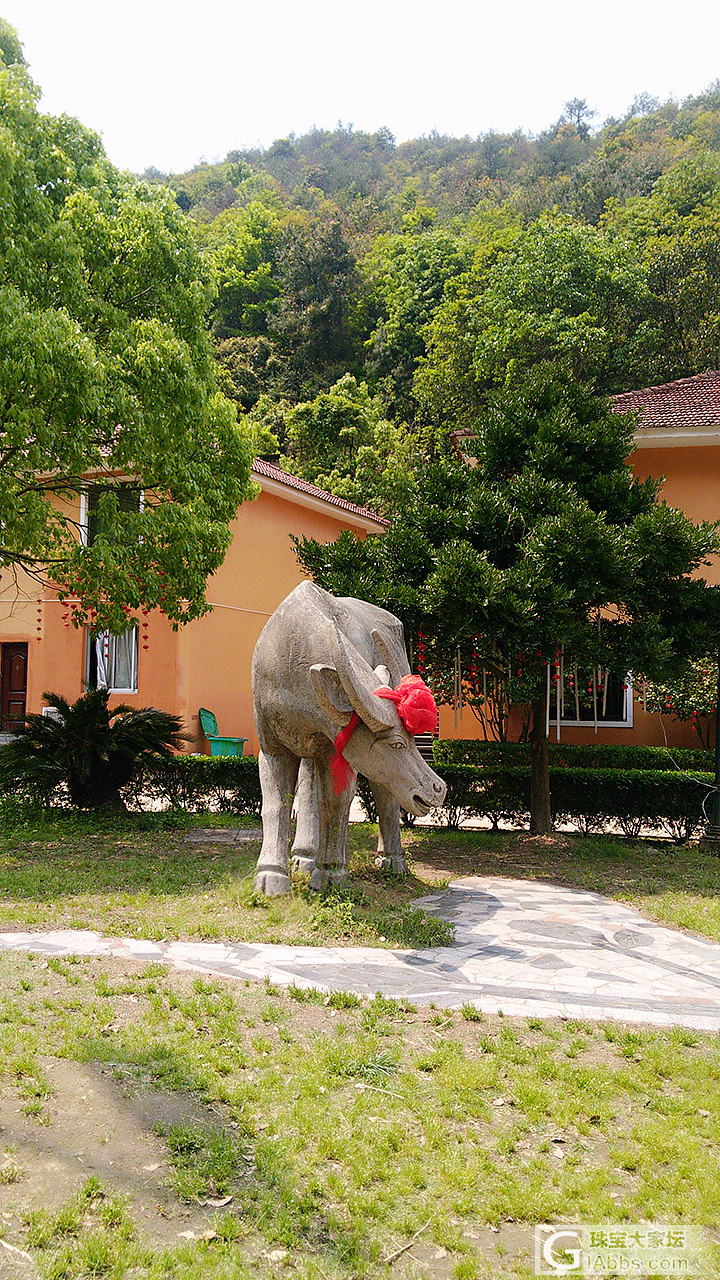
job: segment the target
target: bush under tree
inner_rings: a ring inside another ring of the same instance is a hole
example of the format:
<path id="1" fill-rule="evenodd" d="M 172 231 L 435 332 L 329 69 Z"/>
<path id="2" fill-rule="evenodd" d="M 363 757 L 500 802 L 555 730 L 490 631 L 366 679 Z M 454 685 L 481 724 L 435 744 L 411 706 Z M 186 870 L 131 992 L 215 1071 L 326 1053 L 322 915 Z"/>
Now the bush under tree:
<path id="1" fill-rule="evenodd" d="M 185 740 L 181 718 L 153 708 L 134 709 L 124 704 L 109 707 L 109 690 L 97 689 L 86 693 L 72 705 L 55 693 L 45 693 L 44 697 L 56 710 L 52 716 L 31 714 L 26 717 L 25 728 L 9 743 L 0 750 L 0 785 L 6 790 L 15 787 L 38 803 L 47 805 L 64 790 L 73 806 L 80 809 L 124 811 L 126 807 L 121 793 L 138 775 L 147 761 L 162 758 L 169 761 Z"/>

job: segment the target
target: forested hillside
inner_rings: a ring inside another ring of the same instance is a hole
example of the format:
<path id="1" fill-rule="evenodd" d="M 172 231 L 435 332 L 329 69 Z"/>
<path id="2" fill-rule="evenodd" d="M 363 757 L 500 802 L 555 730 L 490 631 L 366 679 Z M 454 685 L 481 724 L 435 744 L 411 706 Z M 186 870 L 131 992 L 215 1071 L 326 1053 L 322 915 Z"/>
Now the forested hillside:
<path id="1" fill-rule="evenodd" d="M 392 509 L 404 501 L 412 476 L 453 427 L 473 424 L 493 391 L 541 360 L 559 360 L 600 393 L 626 390 L 720 366 L 720 81 L 682 104 L 638 97 L 624 117 L 593 130 L 593 114 L 582 99 L 569 102 L 557 123 L 539 135 L 488 133 L 476 139 L 429 136 L 398 145 L 386 129 L 371 135 L 345 127 L 277 140 L 269 149 L 231 152 L 225 161 L 169 176 L 150 170 L 147 180 L 167 183 L 192 222 L 217 290 L 211 324 L 226 391 L 258 425 L 262 450 L 279 453 L 291 469 L 340 493 Z"/>

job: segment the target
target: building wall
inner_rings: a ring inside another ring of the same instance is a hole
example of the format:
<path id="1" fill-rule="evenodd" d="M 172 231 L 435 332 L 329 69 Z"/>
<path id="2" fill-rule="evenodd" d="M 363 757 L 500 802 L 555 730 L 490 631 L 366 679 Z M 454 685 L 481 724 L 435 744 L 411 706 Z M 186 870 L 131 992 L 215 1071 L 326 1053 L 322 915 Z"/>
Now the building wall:
<path id="1" fill-rule="evenodd" d="M 207 598 L 214 606 L 213 613 L 189 625 L 180 636 L 179 647 L 185 701 L 183 713 L 195 742 L 189 750 L 208 750 L 198 724 L 198 707 L 205 706 L 216 714 L 220 734 L 248 738 L 245 752 L 256 754 L 258 746 L 254 728 L 250 678 L 251 657 L 261 629 L 279 604 L 305 577 L 297 562 L 290 535 L 311 537 L 323 542 L 334 540 L 342 529 L 353 527 L 342 519 L 341 509 L 337 517 L 312 510 L 297 503 L 263 492 L 255 502 L 243 504 L 233 527 L 233 543 L 220 570 L 208 583 Z"/>
<path id="2" fill-rule="evenodd" d="M 156 610 L 149 615 L 146 637 L 141 629 L 138 659 L 138 693 L 114 695 L 113 700 L 135 707 L 154 706 L 181 716 L 191 739 L 186 750 L 209 750 L 199 726 L 198 709 L 202 705 L 216 713 L 220 734 L 247 738 L 246 753 L 257 752 L 250 683 L 250 667 L 254 646 L 265 622 L 287 594 L 305 578 L 296 560 L 290 535 L 314 537 L 321 541 L 334 540 L 342 529 L 352 527 L 339 508 L 337 517 L 302 506 L 296 501 L 262 492 L 255 501 L 243 504 L 232 526 L 233 541 L 222 567 L 208 582 L 207 597 L 214 611 L 175 633 L 167 619 Z M 27 712 L 39 712 L 49 701 L 42 696 L 47 690 L 73 701 L 84 692 L 86 631 L 73 628 L 60 601 L 22 574 L 16 587 L 7 571 L 0 578 L 0 642 L 29 642 Z"/>
<path id="3" fill-rule="evenodd" d="M 720 445 L 702 446 L 642 448 L 635 451 L 630 459 L 635 475 L 642 479 L 649 477 L 664 478 L 659 495 L 668 505 L 680 508 L 696 523 L 703 520 L 716 521 L 720 518 Z M 720 561 L 716 558 L 702 573 L 712 583 L 720 583 Z"/>
<path id="4" fill-rule="evenodd" d="M 250 665 L 254 646 L 267 618 L 303 577 L 296 560 L 290 534 L 328 541 L 349 525 L 339 508 L 337 516 L 311 510 L 295 500 L 263 492 L 256 501 L 243 504 L 233 525 L 234 538 L 224 564 L 208 584 L 207 597 L 214 607 L 212 613 L 176 633 L 162 615 L 153 611 L 148 621 L 146 649 L 141 641 L 138 663 L 138 694 L 118 695 L 118 700 L 137 707 L 151 705 L 180 714 L 192 739 L 187 750 L 208 750 L 199 728 L 198 708 L 205 705 L 215 713 L 221 734 L 248 738 L 246 752 L 256 752 L 250 684 Z M 0 578 L 0 642 L 27 641 L 29 646 L 27 710 L 39 711 L 45 703 L 44 691 L 55 692 L 72 701 L 84 691 L 85 635 L 68 625 L 64 607 L 46 590 L 40 591 L 33 581 L 21 574 L 16 586 L 7 570 Z M 671 505 L 680 507 L 695 520 L 720 518 L 720 446 L 638 449 L 631 459 L 636 476 L 665 477 L 660 496 Z M 696 745 L 697 739 L 689 725 L 673 724 L 668 717 L 644 714 L 640 698 L 635 700 L 633 728 L 600 728 L 596 739 L 593 727 L 560 727 L 563 742 L 643 743 L 659 745 Z M 451 707 L 440 708 L 440 736 L 482 738 L 482 726 L 467 707 L 456 717 Z M 704 572 L 710 581 L 720 582 L 720 565 L 716 562 Z"/>

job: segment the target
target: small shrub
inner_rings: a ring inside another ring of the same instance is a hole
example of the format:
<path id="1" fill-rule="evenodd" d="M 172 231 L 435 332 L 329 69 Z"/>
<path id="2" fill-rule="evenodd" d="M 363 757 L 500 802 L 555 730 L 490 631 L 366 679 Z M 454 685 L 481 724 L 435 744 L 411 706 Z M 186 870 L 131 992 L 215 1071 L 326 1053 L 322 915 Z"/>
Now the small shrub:
<path id="1" fill-rule="evenodd" d="M 212 809 L 239 814 L 260 815 L 262 800 L 257 759 L 251 756 L 235 757 L 212 757 L 201 755 L 177 755 L 169 759 L 154 757 L 147 761 L 137 790 L 175 810 L 191 812 L 202 812 Z"/>
<path id="2" fill-rule="evenodd" d="M 46 692 L 43 696 L 57 708 L 58 719 L 35 714 L 26 716 L 25 726 L 14 739 L 0 750 L 0 782 L 6 791 L 16 788 L 38 804 L 47 804 L 57 791 L 66 792 L 73 806 L 80 809 L 123 810 L 125 805 L 120 792 L 141 773 L 143 761 L 152 754 L 168 762 L 184 740 L 180 718 L 153 708 L 134 709 L 122 703 L 110 708 L 108 689 L 90 690 L 71 705 L 58 694 Z"/>

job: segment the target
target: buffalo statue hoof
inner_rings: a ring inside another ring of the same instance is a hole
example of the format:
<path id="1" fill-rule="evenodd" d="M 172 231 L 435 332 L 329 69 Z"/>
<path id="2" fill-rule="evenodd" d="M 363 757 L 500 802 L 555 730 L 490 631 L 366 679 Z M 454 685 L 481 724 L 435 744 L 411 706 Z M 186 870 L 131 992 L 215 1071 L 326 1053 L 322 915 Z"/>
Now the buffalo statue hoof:
<path id="1" fill-rule="evenodd" d="M 375 859 L 375 867 L 379 870 L 399 876 L 404 876 L 408 874 L 408 869 L 404 858 L 400 855 L 390 855 L 388 856 L 380 856 Z"/>
<path id="2" fill-rule="evenodd" d="M 316 866 L 310 878 L 310 890 L 317 892 L 325 892 L 333 888 L 344 884 L 346 880 L 346 873 L 345 869 L 339 869 L 321 868 Z"/>
<path id="3" fill-rule="evenodd" d="M 259 870 L 256 875 L 253 884 L 254 890 L 269 897 L 285 895 L 291 893 L 291 882 L 289 876 L 279 871 L 271 870 Z"/>
<path id="4" fill-rule="evenodd" d="M 300 875 L 311 877 L 316 867 L 316 860 L 314 856 L 303 854 L 293 855 L 291 857 L 291 866 L 293 871 Z"/>

